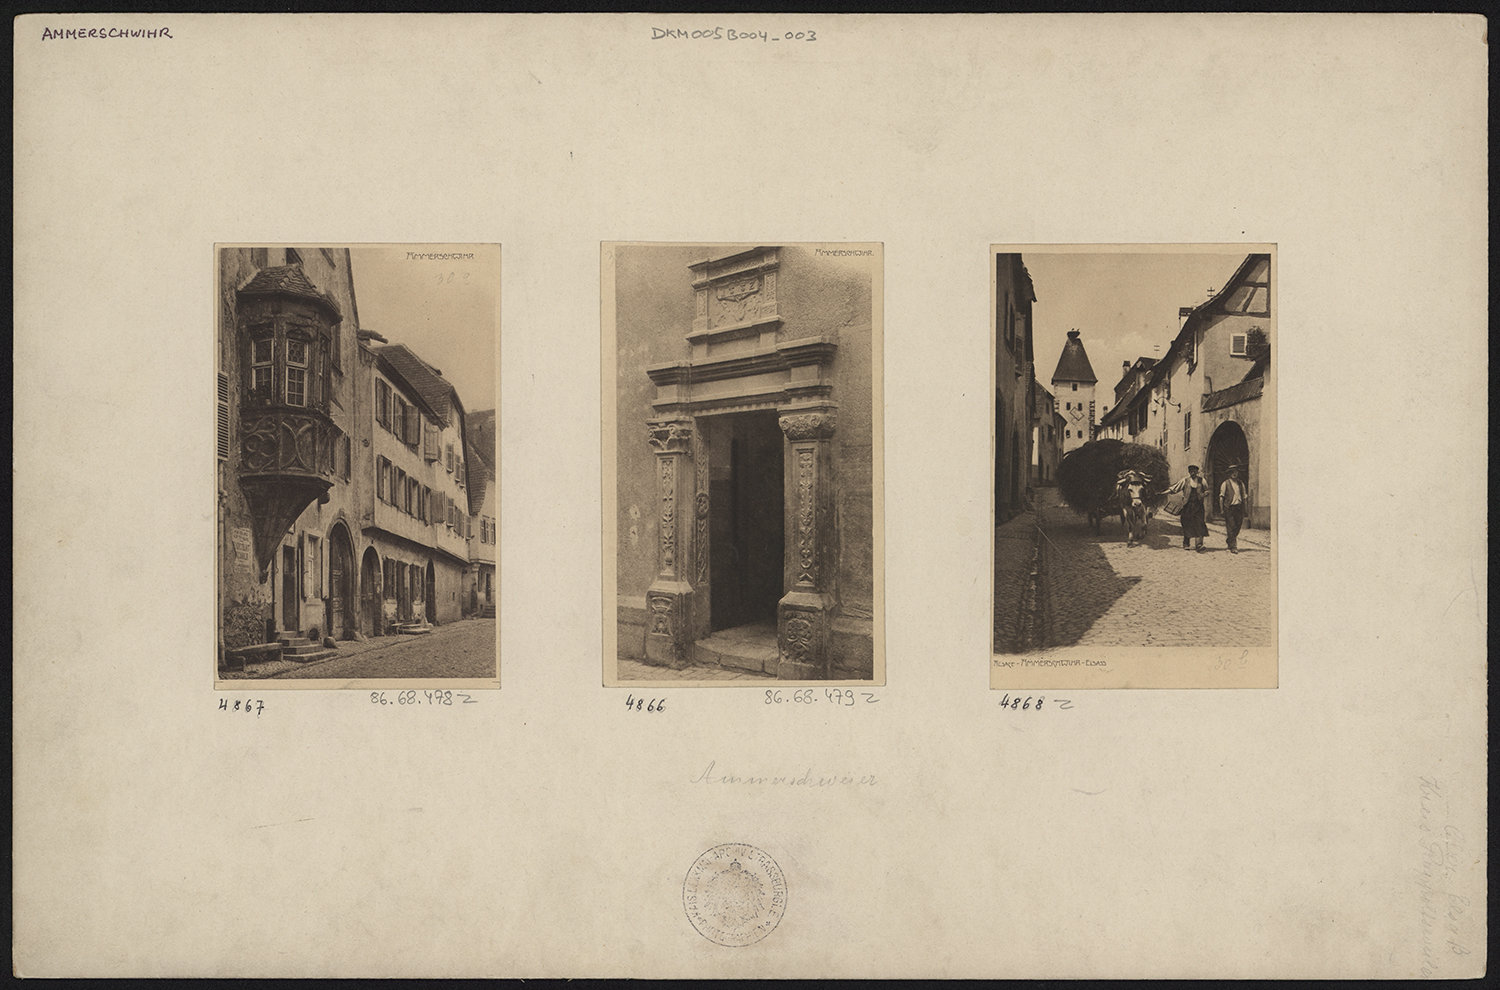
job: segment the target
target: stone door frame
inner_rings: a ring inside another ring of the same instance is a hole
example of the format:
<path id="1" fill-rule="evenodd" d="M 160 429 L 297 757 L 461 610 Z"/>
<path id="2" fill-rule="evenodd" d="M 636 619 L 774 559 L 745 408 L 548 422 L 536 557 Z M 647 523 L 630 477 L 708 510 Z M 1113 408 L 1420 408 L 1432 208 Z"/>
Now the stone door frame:
<path id="1" fill-rule="evenodd" d="M 776 292 L 779 249 L 759 247 L 691 266 L 696 300 L 689 359 L 646 369 L 657 390 L 645 427 L 645 439 L 654 453 L 659 531 L 656 575 L 646 592 L 646 661 L 680 669 L 692 663 L 693 644 L 710 632 L 709 529 L 710 495 L 707 440 L 701 419 L 727 413 L 775 410 L 783 436 L 783 502 L 784 510 L 783 593 L 777 605 L 778 679 L 823 680 L 831 676 L 830 628 L 836 608 L 834 580 L 837 558 L 834 491 L 836 463 L 832 447 L 838 419 L 831 372 L 839 341 L 832 335 L 781 341 Z"/>

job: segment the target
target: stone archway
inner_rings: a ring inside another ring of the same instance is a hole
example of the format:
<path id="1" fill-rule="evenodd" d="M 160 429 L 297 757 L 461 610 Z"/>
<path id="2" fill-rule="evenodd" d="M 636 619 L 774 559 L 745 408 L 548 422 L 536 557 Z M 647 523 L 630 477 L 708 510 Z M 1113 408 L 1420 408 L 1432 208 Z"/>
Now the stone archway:
<path id="1" fill-rule="evenodd" d="M 356 630 L 358 604 L 355 595 L 356 580 L 352 542 L 347 529 L 341 521 L 333 525 L 328 534 L 329 574 L 329 598 L 327 624 L 327 635 L 340 640 L 352 639 Z"/>
<path id="2" fill-rule="evenodd" d="M 1239 464 L 1240 477 L 1248 493 L 1250 485 L 1251 469 L 1248 442 L 1241 425 L 1232 420 L 1226 420 L 1215 429 L 1208 446 L 1206 470 L 1211 488 L 1211 510 L 1216 518 L 1222 515 L 1219 503 L 1218 490 L 1227 476 L 1226 469 L 1229 464 Z"/>
<path id="3" fill-rule="evenodd" d="M 373 546 L 366 549 L 363 556 L 360 585 L 361 599 L 360 621 L 362 633 L 367 637 L 383 635 L 381 580 L 382 570 L 377 552 Z"/>

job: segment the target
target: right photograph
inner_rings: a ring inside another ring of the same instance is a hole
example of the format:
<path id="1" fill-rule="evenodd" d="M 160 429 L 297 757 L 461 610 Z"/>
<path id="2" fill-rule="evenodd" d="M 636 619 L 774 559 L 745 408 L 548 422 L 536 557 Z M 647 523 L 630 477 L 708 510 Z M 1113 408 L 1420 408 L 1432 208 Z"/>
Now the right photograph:
<path id="1" fill-rule="evenodd" d="M 1140 245 L 992 245 L 990 261 L 994 402 L 992 409 L 994 485 L 993 632 L 991 688 L 1012 691 L 1081 688 L 1273 688 L 1277 686 L 1276 408 L 1277 270 L 1275 245 Z"/>

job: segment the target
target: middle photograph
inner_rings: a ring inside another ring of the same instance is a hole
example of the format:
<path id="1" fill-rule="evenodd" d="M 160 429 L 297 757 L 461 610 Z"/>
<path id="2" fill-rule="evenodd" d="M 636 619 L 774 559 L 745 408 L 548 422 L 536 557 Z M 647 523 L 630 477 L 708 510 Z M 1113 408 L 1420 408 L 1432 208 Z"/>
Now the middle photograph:
<path id="1" fill-rule="evenodd" d="M 808 243 L 769 245 L 604 243 L 601 260 L 604 642 L 603 681 L 606 686 L 764 686 L 772 681 L 884 685 L 883 613 L 882 384 L 882 245 Z"/>

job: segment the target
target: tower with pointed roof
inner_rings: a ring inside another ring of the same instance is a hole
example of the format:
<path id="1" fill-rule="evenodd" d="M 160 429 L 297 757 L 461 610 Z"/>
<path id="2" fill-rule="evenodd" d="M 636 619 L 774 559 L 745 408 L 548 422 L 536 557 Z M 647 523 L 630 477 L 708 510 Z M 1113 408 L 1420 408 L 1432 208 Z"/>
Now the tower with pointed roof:
<path id="1" fill-rule="evenodd" d="M 1052 389 L 1059 409 L 1065 420 L 1062 448 L 1064 455 L 1090 440 L 1095 420 L 1095 392 L 1097 378 L 1093 371 L 1079 331 L 1073 328 L 1069 333 L 1051 380 Z"/>

